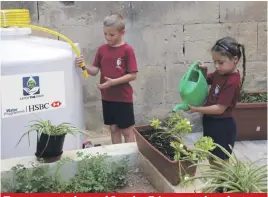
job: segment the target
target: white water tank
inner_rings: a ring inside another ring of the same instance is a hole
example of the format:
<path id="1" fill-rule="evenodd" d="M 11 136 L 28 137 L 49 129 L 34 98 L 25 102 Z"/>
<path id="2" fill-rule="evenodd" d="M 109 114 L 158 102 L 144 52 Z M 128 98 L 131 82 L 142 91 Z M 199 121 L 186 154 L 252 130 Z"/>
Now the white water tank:
<path id="1" fill-rule="evenodd" d="M 1 159 L 25 156 L 34 156 L 36 149 L 37 137 L 36 132 L 32 132 L 30 136 L 30 147 L 28 141 L 28 136 L 26 135 L 17 147 L 15 147 L 23 133 L 28 130 L 29 121 L 36 120 L 40 118 L 44 120 L 50 120 L 55 124 L 59 124 L 63 122 L 68 122 L 80 129 L 85 129 L 84 112 L 82 90 L 82 80 L 84 80 L 80 70 L 75 68 L 74 62 L 75 54 L 73 50 L 69 44 L 65 42 L 41 37 L 31 36 L 32 29 L 26 28 L 1 28 L 0 56 L 1 60 L 1 130 Z M 81 149 L 85 136 L 79 134 L 75 136 L 68 134 L 65 138 L 63 151 L 68 150 Z M 36 87 L 30 86 L 34 80 Z"/>

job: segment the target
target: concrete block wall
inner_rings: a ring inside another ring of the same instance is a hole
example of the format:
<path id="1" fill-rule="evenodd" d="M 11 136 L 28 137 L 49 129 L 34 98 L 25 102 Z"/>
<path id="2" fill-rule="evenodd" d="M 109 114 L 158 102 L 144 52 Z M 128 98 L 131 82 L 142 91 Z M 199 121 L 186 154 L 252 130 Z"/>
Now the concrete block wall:
<path id="1" fill-rule="evenodd" d="M 146 123 L 152 117 L 165 117 L 180 100 L 178 92 L 178 82 L 191 63 L 196 60 L 207 61 L 213 71 L 209 50 L 218 38 L 229 35 L 234 37 L 246 46 L 247 66 L 246 89 L 251 90 L 266 90 L 267 86 L 267 3 L 254 1 L 240 2 L 164 2 L 59 2 L 40 1 L 26 2 L 19 2 L 1 2 L 2 8 L 26 8 L 31 10 L 32 23 L 59 31 L 74 41 L 79 42 L 83 53 L 88 63 L 92 63 L 97 47 L 104 43 L 102 28 L 102 21 L 104 17 L 112 12 L 119 12 L 125 17 L 127 25 L 126 32 L 126 41 L 133 46 L 135 50 L 139 68 L 138 79 L 133 83 L 134 89 L 136 123 L 141 124 Z M 91 78 L 84 82 L 84 102 L 86 111 L 87 129 L 97 131 L 102 130 L 102 116 L 99 90 L 95 87 L 100 77 Z M 193 121 L 197 124 L 195 131 L 200 130 L 200 116 L 194 115 Z M 38 32 L 34 32 L 35 35 L 48 36 Z"/>

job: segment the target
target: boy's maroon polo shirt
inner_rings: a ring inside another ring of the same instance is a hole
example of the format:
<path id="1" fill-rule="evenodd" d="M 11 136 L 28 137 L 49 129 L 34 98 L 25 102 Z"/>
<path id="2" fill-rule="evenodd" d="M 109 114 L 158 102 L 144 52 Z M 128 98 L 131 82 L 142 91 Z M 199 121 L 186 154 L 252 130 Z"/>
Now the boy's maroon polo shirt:
<path id="1" fill-rule="evenodd" d="M 100 78 L 100 82 L 101 84 L 106 81 L 104 77 L 112 78 L 113 79 L 121 77 L 129 73 L 136 72 L 138 71 L 137 66 L 136 60 L 133 48 L 126 43 L 118 47 L 112 47 L 107 44 L 100 46 L 96 54 L 93 66 L 100 68 L 101 75 Z M 116 85 L 106 89 L 101 90 L 102 99 L 106 101 L 125 102 L 133 102 L 133 91 L 132 86 L 128 83 Z"/>
<path id="2" fill-rule="evenodd" d="M 224 113 L 219 115 L 208 115 L 217 118 L 223 118 L 232 117 L 232 112 L 234 107 L 235 107 L 240 95 L 240 88 L 241 86 L 240 75 L 238 71 L 230 74 L 222 75 L 215 71 L 215 72 L 208 74 L 207 79 L 208 84 L 211 85 L 209 92 L 208 98 L 205 104 L 205 106 L 209 106 L 217 104 L 223 105 L 227 107 Z"/>

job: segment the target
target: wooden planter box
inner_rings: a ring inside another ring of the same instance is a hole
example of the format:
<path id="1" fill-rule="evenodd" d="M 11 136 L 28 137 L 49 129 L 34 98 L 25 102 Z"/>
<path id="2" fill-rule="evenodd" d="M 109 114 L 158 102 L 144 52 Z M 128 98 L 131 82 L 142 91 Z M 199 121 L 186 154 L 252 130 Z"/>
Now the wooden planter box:
<path id="1" fill-rule="evenodd" d="M 189 168 L 189 166 L 193 165 L 193 163 L 188 161 L 172 161 L 163 154 L 148 142 L 141 134 L 143 132 L 154 129 L 151 126 L 147 125 L 143 126 L 139 126 L 134 128 L 134 131 L 136 138 L 137 145 L 139 150 L 155 167 L 172 185 L 177 185 L 181 182 L 179 175 L 180 167 L 183 167 L 186 171 L 186 173 L 192 176 L 194 176 L 196 172 L 196 166 L 194 167 Z M 185 173 L 184 174 L 182 170 L 182 175 L 186 174 Z"/>

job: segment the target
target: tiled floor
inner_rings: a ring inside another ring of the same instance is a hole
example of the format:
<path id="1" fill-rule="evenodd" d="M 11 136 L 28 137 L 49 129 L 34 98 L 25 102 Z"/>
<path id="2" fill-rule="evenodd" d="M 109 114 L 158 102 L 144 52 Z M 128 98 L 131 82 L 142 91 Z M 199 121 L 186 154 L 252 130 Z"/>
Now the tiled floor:
<path id="1" fill-rule="evenodd" d="M 264 159 L 260 161 L 262 165 L 263 164 L 267 163 L 267 140 L 257 140 L 255 141 L 238 141 L 235 143 L 234 152 L 238 158 L 244 161 L 254 161 L 260 159 Z M 194 142 L 195 141 L 203 134 L 200 132 L 197 133 L 192 133 L 187 135 L 186 143 L 188 146 L 192 146 Z"/>

